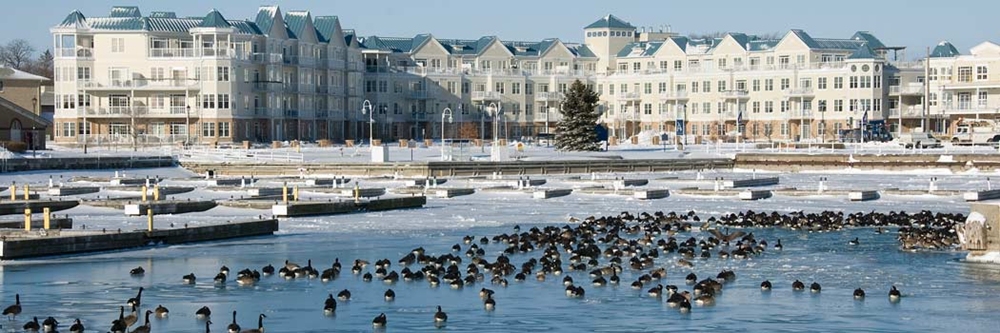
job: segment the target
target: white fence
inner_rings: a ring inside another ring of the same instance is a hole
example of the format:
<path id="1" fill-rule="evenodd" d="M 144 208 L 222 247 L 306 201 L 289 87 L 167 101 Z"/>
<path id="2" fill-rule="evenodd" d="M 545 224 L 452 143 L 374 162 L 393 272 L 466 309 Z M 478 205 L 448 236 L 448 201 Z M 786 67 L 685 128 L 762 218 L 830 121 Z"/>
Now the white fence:
<path id="1" fill-rule="evenodd" d="M 177 157 L 178 161 L 217 162 L 252 163 L 282 162 L 289 163 L 302 163 L 304 160 L 304 155 L 300 153 L 286 152 L 282 152 L 264 149 L 265 150 L 234 148 L 187 147 L 182 149 L 176 149 L 170 153 Z"/>

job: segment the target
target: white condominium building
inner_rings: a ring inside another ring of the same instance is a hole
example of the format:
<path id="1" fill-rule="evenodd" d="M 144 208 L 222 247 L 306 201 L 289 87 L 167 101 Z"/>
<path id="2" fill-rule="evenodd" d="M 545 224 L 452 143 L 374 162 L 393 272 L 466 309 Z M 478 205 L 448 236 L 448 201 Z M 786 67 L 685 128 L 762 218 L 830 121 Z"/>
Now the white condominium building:
<path id="1" fill-rule="evenodd" d="M 441 38 L 431 34 L 402 37 L 371 36 L 342 29 L 337 16 L 313 16 L 307 11 L 282 12 L 277 6 L 263 6 L 254 20 L 227 20 L 217 11 L 189 19 L 165 11 L 143 16 L 137 7 L 115 7 L 107 17 L 89 18 L 75 11 L 52 30 L 56 52 L 56 141 L 66 143 L 98 142 L 147 143 L 183 141 L 201 143 L 286 140 L 365 139 L 370 135 L 384 140 L 438 138 L 492 138 L 495 127 L 499 137 L 517 139 L 554 131 L 567 88 L 578 79 L 601 94 L 602 121 L 616 138 L 624 139 L 645 131 L 707 139 L 794 140 L 832 140 L 852 129 L 864 128 L 880 134 L 897 128 L 901 114 L 904 130 L 941 124 L 943 130 L 952 110 L 982 110 L 993 106 L 978 98 L 983 91 L 967 87 L 989 80 L 972 74 L 964 81 L 966 70 L 978 71 L 977 59 L 935 53 L 930 67 L 954 67 L 955 76 L 930 76 L 932 96 L 929 110 L 923 111 L 924 64 L 889 61 L 898 48 L 888 47 L 872 34 L 862 31 L 843 39 L 815 38 L 800 29 L 767 38 L 734 32 L 696 40 L 666 30 L 636 27 L 610 14 L 583 28 L 583 44 L 552 38 L 539 41 L 508 41 L 492 36 L 470 39 Z M 981 44 L 973 54 L 998 54 L 996 44 Z M 946 99 L 953 107 L 940 109 Z"/>

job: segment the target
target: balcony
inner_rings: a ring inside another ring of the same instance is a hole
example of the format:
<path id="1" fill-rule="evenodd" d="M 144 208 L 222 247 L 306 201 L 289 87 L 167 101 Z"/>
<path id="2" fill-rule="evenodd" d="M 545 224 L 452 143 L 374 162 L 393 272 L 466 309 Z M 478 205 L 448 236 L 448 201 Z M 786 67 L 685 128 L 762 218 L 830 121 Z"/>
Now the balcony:
<path id="1" fill-rule="evenodd" d="M 299 111 L 297 110 L 284 110 L 281 114 L 285 117 L 292 118 L 299 117 Z"/>
<path id="2" fill-rule="evenodd" d="M 811 88 L 793 88 L 791 89 L 787 89 L 783 90 L 784 96 L 787 98 L 795 98 L 814 97 L 814 90 Z"/>
<path id="3" fill-rule="evenodd" d="M 811 119 L 813 115 L 813 111 L 811 110 L 790 110 L 787 116 L 791 119 Z"/>
<path id="4" fill-rule="evenodd" d="M 922 96 L 925 90 L 922 84 L 914 85 L 910 84 L 905 86 L 890 86 L 889 92 L 890 96 Z"/>
<path id="5" fill-rule="evenodd" d="M 479 91 L 475 92 L 472 92 L 471 97 L 473 101 L 483 102 L 494 101 L 500 101 L 500 95 L 498 92 L 490 91 Z"/>
<path id="6" fill-rule="evenodd" d="M 160 80 L 140 79 L 132 80 L 114 80 L 106 83 L 102 82 L 88 81 L 78 81 L 78 88 L 81 89 L 103 91 L 119 91 L 132 90 L 155 91 L 171 91 L 200 90 L 200 81 L 185 79 L 164 79 Z"/>
<path id="7" fill-rule="evenodd" d="M 66 58 L 89 59 L 93 59 L 93 49 L 89 48 L 81 48 L 64 48 L 56 49 L 56 57 L 61 58 Z"/>
<path id="8" fill-rule="evenodd" d="M 282 54 L 276 53 L 255 53 L 251 55 L 251 58 L 254 63 L 265 64 L 274 64 L 281 63 L 283 58 Z"/>
<path id="9" fill-rule="evenodd" d="M 293 94 L 298 92 L 298 85 L 296 84 L 285 84 L 281 87 L 283 87 L 283 91 L 286 93 L 291 93 Z"/>
<path id="10" fill-rule="evenodd" d="M 889 109 L 889 120 L 897 119 L 901 116 L 908 119 L 919 118 L 921 117 L 923 111 L 921 107 L 915 107 L 911 106 L 906 108 L 901 109 L 897 108 L 893 108 Z M 900 113 L 902 111 L 902 116 Z"/>
<path id="11" fill-rule="evenodd" d="M 195 57 L 195 48 L 150 48 L 149 51 L 149 58 L 191 58 Z"/>
<path id="12" fill-rule="evenodd" d="M 317 110 L 315 113 L 315 117 L 318 119 L 324 119 L 329 118 L 330 112 L 329 110 Z"/>
<path id="13" fill-rule="evenodd" d="M 535 94 L 535 100 L 539 102 L 560 102 L 565 99 L 565 94 L 558 92 L 541 92 Z"/>
<path id="14" fill-rule="evenodd" d="M 669 91 L 660 93 L 659 96 L 661 100 L 666 101 L 671 101 L 688 100 L 688 92 L 685 90 L 680 90 L 672 92 Z"/>
<path id="15" fill-rule="evenodd" d="M 329 86 L 322 85 L 319 85 L 315 86 L 315 93 L 320 94 L 327 94 L 329 90 Z"/>
<path id="16" fill-rule="evenodd" d="M 416 90 L 410 92 L 409 99 L 420 100 L 424 100 L 429 99 L 429 95 L 427 91 L 425 90 Z"/>
<path id="17" fill-rule="evenodd" d="M 299 61 L 300 65 L 305 66 L 315 66 L 317 62 L 316 58 L 310 57 L 299 57 Z"/>
<path id="18" fill-rule="evenodd" d="M 642 96 L 638 93 L 632 92 L 634 93 L 622 93 L 616 96 L 616 100 L 621 101 L 640 101 Z"/>
<path id="19" fill-rule="evenodd" d="M 298 65 L 299 63 L 299 57 L 297 56 L 293 56 L 289 55 L 287 56 L 283 56 L 282 58 L 282 62 L 287 65 Z"/>
<path id="20" fill-rule="evenodd" d="M 325 60 L 327 68 L 330 69 L 340 70 L 344 69 L 345 65 L 345 61 L 344 60 L 332 59 Z"/>
<path id="21" fill-rule="evenodd" d="M 740 100 L 749 99 L 749 92 L 745 90 L 727 90 L 722 93 L 724 99 L 735 99 Z"/>

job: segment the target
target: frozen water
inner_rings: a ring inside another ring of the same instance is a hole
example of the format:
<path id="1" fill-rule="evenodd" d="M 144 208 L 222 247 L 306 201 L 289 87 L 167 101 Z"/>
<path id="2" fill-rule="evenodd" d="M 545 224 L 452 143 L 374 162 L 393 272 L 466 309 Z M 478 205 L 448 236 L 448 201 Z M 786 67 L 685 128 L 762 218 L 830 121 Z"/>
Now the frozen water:
<path id="1" fill-rule="evenodd" d="M 962 262 L 963 252 L 899 252 L 894 233 L 876 234 L 868 229 L 813 234 L 782 230 L 752 230 L 758 239 L 781 240 L 786 249 L 743 260 L 697 259 L 693 270 L 675 266 L 676 256 L 660 256 L 657 266 L 668 267 L 665 283 L 685 287 L 683 278 L 690 270 L 702 277 L 713 276 L 723 269 L 734 269 L 739 279 L 726 286 L 714 307 L 695 307 L 690 315 L 682 315 L 659 300 L 627 287 L 641 273 L 625 270 L 621 286 L 593 287 L 586 272 L 566 272 L 587 290 L 585 299 L 567 299 L 559 275 L 540 282 L 530 278 L 503 288 L 485 283 L 454 290 L 447 287 L 430 288 L 426 282 L 365 283 L 348 269 L 352 260 L 389 258 L 395 271 L 402 268 L 395 261 L 415 247 L 424 246 L 430 254 L 445 254 L 467 234 L 479 237 L 511 232 L 513 226 L 564 225 L 570 216 L 615 215 L 622 211 L 698 211 L 702 217 L 749 209 L 770 211 L 819 210 L 867 211 L 928 210 L 968 213 L 968 205 L 957 196 L 886 196 L 873 202 L 851 203 L 842 197 L 826 195 L 799 197 L 780 196 L 755 202 L 740 202 L 730 195 L 714 197 L 675 195 L 663 200 L 640 201 L 621 196 L 577 194 L 541 201 L 519 193 L 481 193 L 449 199 L 431 199 L 425 209 L 282 220 L 277 236 L 66 257 L 4 262 L 0 265 L 0 305 L 12 305 L 14 293 L 20 293 L 24 310 L 15 323 L 3 323 L 4 327 L 20 327 L 30 316 L 54 316 L 67 327 L 79 316 L 92 332 L 106 332 L 122 304 L 144 285 L 143 309 L 151 309 L 160 303 L 172 310 L 169 319 L 153 319 L 154 332 L 201 332 L 205 325 L 193 316 L 202 305 L 213 310 L 213 331 L 224 331 L 234 309 L 243 328 L 254 328 L 258 312 L 268 314 L 264 322 L 268 332 L 371 331 L 371 319 L 381 312 L 388 314 L 388 331 L 436 331 L 431 318 L 438 304 L 450 315 L 445 331 L 505 332 L 516 331 L 599 332 L 761 330 L 810 331 L 986 332 L 998 328 L 995 313 L 1000 307 L 1000 270 L 995 266 Z M 345 265 L 342 277 L 325 285 L 318 280 L 265 278 L 255 287 L 239 287 L 232 281 L 221 287 L 211 282 L 222 264 L 236 270 L 292 261 L 304 265 L 309 259 L 318 270 L 327 269 L 336 257 Z M 781 187 L 815 188 L 818 177 L 830 177 L 830 190 L 874 187 L 927 188 L 926 174 L 781 174 Z M 145 219 L 125 217 L 120 210 L 82 206 L 64 211 L 89 228 L 135 229 L 144 227 Z M 203 213 L 156 217 L 156 224 L 163 228 L 254 218 L 266 211 L 218 207 Z M 985 189 L 984 175 L 938 175 L 940 189 Z M 339 302 L 336 317 L 323 316 L 323 299 L 345 288 L 353 291 L 352 301 Z M 652 181 L 649 187 L 676 188 L 690 186 L 711 187 L 710 182 L 694 181 L 694 172 L 673 173 L 686 181 Z M 823 284 L 822 294 L 793 293 L 789 285 L 795 279 Z M 478 292 L 482 286 L 496 291 L 497 311 L 484 312 Z M 233 193 L 200 189 L 175 196 L 181 198 L 226 198 Z M 176 177 L 194 176 L 177 169 L 140 170 L 135 173 Z M 20 182 L 45 183 L 48 173 L 14 175 Z M 905 296 L 900 303 L 890 303 L 886 295 L 891 285 L 899 286 Z M 706 180 L 715 177 L 750 178 L 746 172 L 706 173 Z M 859 286 L 869 293 L 864 302 L 853 301 L 850 293 Z M 198 276 L 197 285 L 181 285 L 181 276 L 192 272 Z M 550 187 L 570 187 L 581 184 L 552 177 Z M 491 261 L 504 247 L 492 243 L 484 246 Z M 65 172 L 65 175 L 109 176 L 110 171 Z M 386 303 L 381 296 L 388 287 L 397 291 L 396 301 Z M 776 286 L 770 293 L 761 293 L 758 286 L 766 278 Z M 147 270 L 142 278 L 129 277 L 128 271 L 139 265 Z M 541 252 L 511 256 L 516 266 Z M 327 196 L 304 193 L 307 198 L 322 199 Z M 858 236 L 860 246 L 845 245 Z M 629 175 L 629 177 L 663 177 L 659 175 Z M 167 184 L 192 181 L 171 179 Z M 379 183 L 397 186 L 401 181 Z"/>

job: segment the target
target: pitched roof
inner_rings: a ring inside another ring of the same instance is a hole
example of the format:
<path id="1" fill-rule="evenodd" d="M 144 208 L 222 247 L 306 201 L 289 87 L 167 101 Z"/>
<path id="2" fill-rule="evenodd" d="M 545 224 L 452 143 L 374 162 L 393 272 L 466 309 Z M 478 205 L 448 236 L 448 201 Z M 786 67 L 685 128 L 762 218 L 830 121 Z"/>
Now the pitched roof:
<path id="1" fill-rule="evenodd" d="M 152 18 L 177 18 L 176 13 L 172 12 L 162 11 L 152 11 L 149 17 Z"/>
<path id="2" fill-rule="evenodd" d="M 258 10 L 256 18 L 254 22 L 262 32 L 266 34 L 270 32 L 272 27 L 274 23 L 274 19 L 278 12 L 278 6 L 261 6 Z"/>
<path id="3" fill-rule="evenodd" d="M 137 6 L 115 6 L 111 8 L 110 17 L 130 17 L 137 18 L 142 17 L 140 10 Z"/>
<path id="4" fill-rule="evenodd" d="M 934 48 L 930 56 L 930 57 L 935 58 L 944 58 L 957 56 L 961 54 L 956 47 L 949 42 L 945 41 L 942 41 Z"/>
<path id="5" fill-rule="evenodd" d="M 636 42 L 628 44 L 617 53 L 617 57 L 621 58 L 628 57 L 645 57 L 652 56 L 661 47 L 663 42 L 659 41 L 653 42 Z"/>
<path id="6" fill-rule="evenodd" d="M 872 49 L 868 45 L 867 43 L 863 43 L 856 51 L 847 58 L 850 59 L 873 59 L 877 58 Z"/>
<path id="7" fill-rule="evenodd" d="M 198 27 L 203 28 L 230 28 L 231 26 L 227 20 L 216 10 L 214 9 L 206 15 Z"/>
<path id="8" fill-rule="evenodd" d="M 332 38 L 335 33 L 339 18 L 336 16 L 317 16 L 313 18 L 313 22 L 314 26 L 317 31 L 317 36 L 320 42 L 329 42 Z"/>
<path id="9" fill-rule="evenodd" d="M 49 78 L 44 77 L 33 74 L 9 67 L 0 65 L 0 80 L 21 80 L 44 81 L 48 81 Z"/>
<path id="10" fill-rule="evenodd" d="M 584 44 L 581 44 L 572 46 L 567 45 L 573 53 L 579 57 L 586 58 L 597 58 L 597 55 Z"/>
<path id="11" fill-rule="evenodd" d="M 66 17 L 58 27 L 66 27 L 79 29 L 83 29 L 90 28 L 85 17 L 80 11 L 74 10 Z"/>
<path id="12" fill-rule="evenodd" d="M 618 18 L 610 14 L 605 16 L 591 24 L 585 27 L 584 29 L 604 28 L 623 29 L 636 29 L 631 24 L 622 20 Z"/>
<path id="13" fill-rule="evenodd" d="M 32 112 L 0 96 L 0 110 L 9 110 L 23 117 L 40 125 L 51 126 L 52 122 L 51 121 Z M 25 125 L 32 125 L 30 124 L 22 124 Z"/>
<path id="14" fill-rule="evenodd" d="M 871 48 L 876 49 L 880 49 L 886 47 L 882 42 L 868 31 L 858 31 L 853 35 L 851 39 L 862 41 L 865 41 Z"/>

